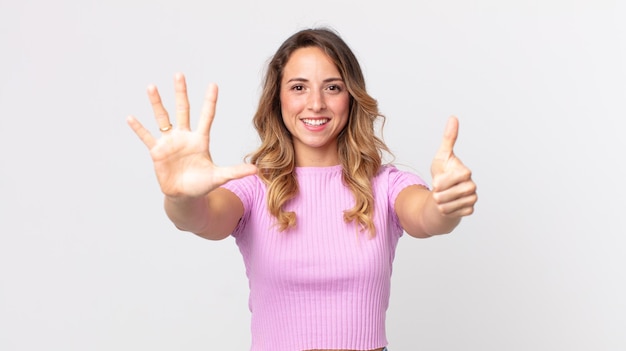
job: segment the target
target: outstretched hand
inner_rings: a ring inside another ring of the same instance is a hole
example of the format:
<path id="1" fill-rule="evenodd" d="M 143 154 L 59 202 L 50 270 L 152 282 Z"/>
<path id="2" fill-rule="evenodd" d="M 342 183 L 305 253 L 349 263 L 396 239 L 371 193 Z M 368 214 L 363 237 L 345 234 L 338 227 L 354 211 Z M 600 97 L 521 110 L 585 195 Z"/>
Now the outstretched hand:
<path id="1" fill-rule="evenodd" d="M 190 129 L 189 105 L 185 77 L 181 74 L 176 74 L 175 80 L 176 121 L 175 126 L 171 124 L 168 113 L 163 105 L 158 91 L 155 86 L 148 86 L 148 96 L 154 112 L 156 121 L 162 134 L 160 138 L 155 138 L 134 116 L 129 116 L 127 120 L 128 124 L 149 150 L 154 164 L 156 175 L 162 191 L 166 196 L 174 198 L 199 197 L 207 194 L 216 188 L 230 180 L 256 173 L 256 167 L 249 164 L 242 164 L 231 167 L 218 167 L 213 163 L 209 148 L 210 132 L 215 113 L 218 91 L 216 84 L 211 84 L 207 89 L 196 132 Z"/>
<path id="2" fill-rule="evenodd" d="M 441 145 L 434 158 L 431 167 L 431 172 L 433 184 L 433 198 L 440 213 L 445 216 L 454 217 L 460 217 L 472 214 L 474 210 L 474 205 L 477 201 L 476 186 L 471 177 L 471 172 L 456 156 L 453 149 L 458 135 L 459 123 L 457 117 L 450 117 L 447 123 Z"/>

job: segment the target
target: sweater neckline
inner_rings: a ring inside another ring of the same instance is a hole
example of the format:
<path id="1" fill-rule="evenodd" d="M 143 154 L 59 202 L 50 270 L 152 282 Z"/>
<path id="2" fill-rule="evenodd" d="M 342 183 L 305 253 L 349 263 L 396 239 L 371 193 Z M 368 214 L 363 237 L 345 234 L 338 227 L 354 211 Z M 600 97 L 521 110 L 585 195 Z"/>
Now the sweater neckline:
<path id="1" fill-rule="evenodd" d="M 342 173 L 343 165 L 332 165 L 334 166 L 310 167 L 295 167 L 295 172 L 297 175 L 316 174 L 323 174 Z"/>

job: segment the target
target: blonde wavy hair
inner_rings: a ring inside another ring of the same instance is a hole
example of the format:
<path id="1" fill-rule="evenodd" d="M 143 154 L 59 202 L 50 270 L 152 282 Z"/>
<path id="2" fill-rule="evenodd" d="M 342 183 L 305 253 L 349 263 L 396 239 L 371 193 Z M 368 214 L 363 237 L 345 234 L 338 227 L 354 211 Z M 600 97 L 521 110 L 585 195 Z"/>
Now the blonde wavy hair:
<path id="1" fill-rule="evenodd" d="M 377 102 L 366 91 L 364 78 L 359 63 L 350 48 L 334 31 L 324 28 L 301 30 L 290 37 L 281 45 L 268 64 L 259 104 L 253 120 L 254 125 L 261 139 L 261 146 L 247 157 L 259 170 L 259 176 L 267 186 L 267 204 L 270 213 L 277 218 L 277 224 L 281 232 L 296 226 L 296 213 L 284 211 L 284 205 L 298 194 L 298 184 L 295 173 L 295 154 L 291 135 L 284 124 L 281 114 L 280 99 L 281 82 L 285 66 L 293 52 L 300 48 L 309 47 L 317 47 L 323 50 L 336 65 L 350 95 L 350 106 L 348 123 L 338 136 L 338 152 L 343 171 L 342 175 L 343 181 L 353 194 L 355 199 L 354 207 L 344 211 L 344 221 L 355 222 L 360 230 L 367 230 L 375 236 L 375 229 L 373 221 L 374 200 L 371 182 L 381 167 L 383 152 L 391 153 L 383 141 L 375 135 L 374 123 L 380 118 L 384 125 L 384 116 L 379 113 Z"/>

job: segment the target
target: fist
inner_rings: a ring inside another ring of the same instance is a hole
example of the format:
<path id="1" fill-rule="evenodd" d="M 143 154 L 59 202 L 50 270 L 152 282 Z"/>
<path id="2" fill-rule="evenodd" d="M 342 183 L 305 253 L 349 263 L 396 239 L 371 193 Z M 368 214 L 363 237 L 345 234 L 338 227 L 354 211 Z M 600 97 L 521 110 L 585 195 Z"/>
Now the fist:
<path id="1" fill-rule="evenodd" d="M 431 167 L 431 171 L 433 186 L 432 196 L 440 213 L 445 216 L 454 217 L 458 217 L 467 216 L 473 213 L 475 204 L 477 200 L 476 185 L 472 179 L 472 174 L 469 168 L 466 167 L 454 153 L 454 146 L 458 135 L 459 123 L 457 117 L 450 117 L 447 123 L 444 133 L 441 145 L 434 158 Z"/>

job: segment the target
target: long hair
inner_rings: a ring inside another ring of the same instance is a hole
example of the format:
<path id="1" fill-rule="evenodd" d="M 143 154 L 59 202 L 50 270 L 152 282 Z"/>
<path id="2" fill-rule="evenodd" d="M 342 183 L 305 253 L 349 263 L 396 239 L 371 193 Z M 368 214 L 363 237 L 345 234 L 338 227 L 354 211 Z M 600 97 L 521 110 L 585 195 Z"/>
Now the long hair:
<path id="1" fill-rule="evenodd" d="M 318 47 L 327 54 L 337 67 L 345 84 L 350 97 L 350 106 L 348 122 L 338 136 L 338 153 L 342 168 L 343 181 L 353 194 L 355 199 L 354 207 L 344 211 L 344 221 L 355 222 L 361 230 L 367 230 L 375 236 L 375 229 L 373 221 L 374 200 L 371 182 L 381 167 L 383 151 L 391 154 L 384 142 L 375 135 L 374 124 L 379 117 L 384 123 L 384 117 L 379 113 L 377 101 L 367 94 L 363 74 L 357 59 L 346 43 L 332 30 L 321 28 L 302 30 L 289 37 L 279 48 L 268 64 L 259 104 L 253 122 L 261 140 L 261 146 L 247 157 L 259 168 L 259 176 L 267 186 L 267 204 L 270 213 L 277 218 L 278 228 L 282 231 L 296 226 L 296 213 L 283 210 L 284 205 L 298 194 L 298 184 L 294 170 L 295 166 L 295 153 L 291 135 L 284 124 L 281 114 L 280 99 L 281 82 L 285 66 L 295 50 L 306 47 Z"/>

